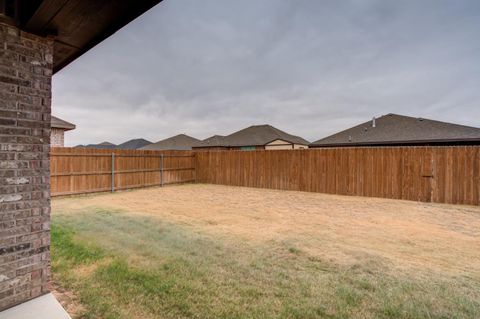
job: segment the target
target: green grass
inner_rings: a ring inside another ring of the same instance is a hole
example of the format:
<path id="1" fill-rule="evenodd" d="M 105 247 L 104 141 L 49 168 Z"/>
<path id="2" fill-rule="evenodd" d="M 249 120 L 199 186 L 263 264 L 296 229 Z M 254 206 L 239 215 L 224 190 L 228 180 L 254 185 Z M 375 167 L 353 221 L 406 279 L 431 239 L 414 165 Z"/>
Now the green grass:
<path id="1" fill-rule="evenodd" d="M 478 279 L 460 277 L 453 278 L 436 274 L 413 276 L 394 271 L 389 265 L 372 257 L 361 264 L 341 267 L 307 254 L 296 247 L 293 241 L 256 243 L 195 231 L 188 227 L 154 218 L 101 208 L 87 208 L 70 213 L 56 212 L 53 218 L 52 233 L 52 267 L 54 280 L 61 286 L 74 292 L 85 309 L 80 315 L 81 318 L 461 318 L 480 318 L 480 284 Z"/>

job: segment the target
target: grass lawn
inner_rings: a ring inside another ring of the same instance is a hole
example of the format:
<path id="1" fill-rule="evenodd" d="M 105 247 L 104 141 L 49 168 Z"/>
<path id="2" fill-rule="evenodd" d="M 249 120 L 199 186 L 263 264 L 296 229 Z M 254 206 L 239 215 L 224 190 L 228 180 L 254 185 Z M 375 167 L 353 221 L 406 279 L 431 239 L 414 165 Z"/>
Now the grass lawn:
<path id="1" fill-rule="evenodd" d="M 390 200 L 196 184 L 52 200 L 52 272 L 57 294 L 76 318 L 480 318 L 480 207 L 442 205 Z"/>

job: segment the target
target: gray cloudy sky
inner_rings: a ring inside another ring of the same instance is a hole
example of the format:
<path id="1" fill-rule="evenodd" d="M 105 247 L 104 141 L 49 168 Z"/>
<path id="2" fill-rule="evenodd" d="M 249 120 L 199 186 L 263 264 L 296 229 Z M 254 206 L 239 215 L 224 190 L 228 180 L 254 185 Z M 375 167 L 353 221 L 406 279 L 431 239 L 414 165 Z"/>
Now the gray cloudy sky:
<path id="1" fill-rule="evenodd" d="M 141 136 L 154 142 L 182 132 L 202 139 L 214 134 L 226 134 L 250 125 L 267 123 L 312 141 L 371 118 L 390 112 L 454 122 L 474 126 L 480 126 L 480 1 L 476 0 L 351 0 L 347 1 L 329 0 L 166 0 L 54 76 L 53 83 L 53 113 L 78 125 L 77 129 L 67 135 L 67 145 L 102 142 L 106 140 L 116 143 Z"/>

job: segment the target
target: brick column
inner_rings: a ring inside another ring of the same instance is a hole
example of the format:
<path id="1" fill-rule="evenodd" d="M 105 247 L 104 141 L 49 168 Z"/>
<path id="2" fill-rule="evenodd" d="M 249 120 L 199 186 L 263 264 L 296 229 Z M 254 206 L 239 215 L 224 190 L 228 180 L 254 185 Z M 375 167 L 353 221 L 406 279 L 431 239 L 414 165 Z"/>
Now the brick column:
<path id="1" fill-rule="evenodd" d="M 50 274 L 50 183 L 49 154 L 52 61 L 53 44 L 51 40 L 35 36 L 21 31 L 15 27 L 0 23 L 0 244 L 0 311 L 48 292 L 48 285 Z"/>

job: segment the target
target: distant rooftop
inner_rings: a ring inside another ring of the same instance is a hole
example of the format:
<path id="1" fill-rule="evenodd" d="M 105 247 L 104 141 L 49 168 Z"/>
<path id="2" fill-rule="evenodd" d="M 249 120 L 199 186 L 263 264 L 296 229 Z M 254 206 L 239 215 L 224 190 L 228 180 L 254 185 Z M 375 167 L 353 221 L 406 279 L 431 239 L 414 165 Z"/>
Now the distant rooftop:
<path id="1" fill-rule="evenodd" d="M 136 139 L 132 139 L 128 141 L 118 145 L 116 148 L 119 149 L 127 149 L 132 150 L 141 148 L 148 145 L 149 145 L 153 143 L 149 141 L 142 138 L 138 138 Z"/>
<path id="2" fill-rule="evenodd" d="M 480 128 L 472 127 L 450 123 L 421 118 L 417 118 L 395 114 L 387 114 L 376 119 L 368 121 L 348 129 L 319 140 L 312 143 L 311 146 L 347 146 L 376 145 L 426 144 L 445 143 L 463 143 L 480 142 Z"/>
<path id="3" fill-rule="evenodd" d="M 180 134 L 175 136 L 174 136 L 140 148 L 142 150 L 191 150 L 195 146 L 199 145 L 200 140 L 185 134 Z"/>
<path id="4" fill-rule="evenodd" d="M 257 125 L 251 126 L 233 133 L 227 136 L 223 136 L 215 135 L 201 142 L 200 147 L 230 147 L 253 146 L 263 146 L 277 140 L 282 140 L 294 144 L 308 145 L 310 143 L 301 137 L 289 134 L 270 125 L 267 124 L 263 125 Z"/>
<path id="5" fill-rule="evenodd" d="M 222 146 L 224 143 L 225 136 L 219 135 L 214 135 L 201 141 L 201 145 L 203 146 L 203 145 L 211 147 L 215 147 Z"/>
<path id="6" fill-rule="evenodd" d="M 106 141 L 103 142 L 98 144 L 79 145 L 75 146 L 77 148 L 87 148 L 104 149 L 114 149 L 118 146 L 114 144 Z"/>
<path id="7" fill-rule="evenodd" d="M 105 141 L 100 143 L 97 145 L 104 146 L 116 146 L 116 145 L 107 141 Z"/>

